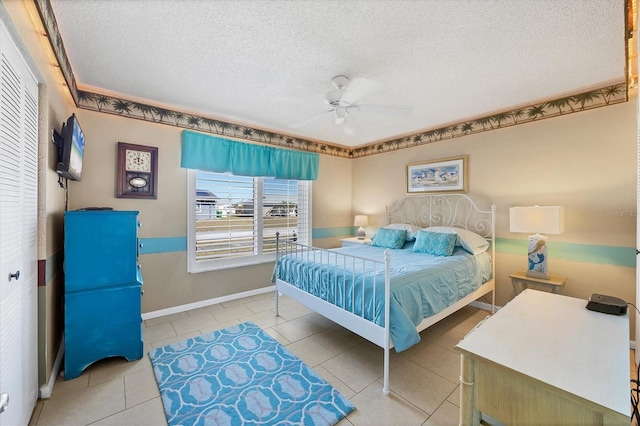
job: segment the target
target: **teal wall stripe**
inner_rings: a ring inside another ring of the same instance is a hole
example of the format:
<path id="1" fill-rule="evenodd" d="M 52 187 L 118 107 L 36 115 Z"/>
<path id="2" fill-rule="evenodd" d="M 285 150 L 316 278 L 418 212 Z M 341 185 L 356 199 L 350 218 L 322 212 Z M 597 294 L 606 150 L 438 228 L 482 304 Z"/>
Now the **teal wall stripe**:
<path id="1" fill-rule="evenodd" d="M 579 262 L 630 267 L 636 267 L 635 248 L 555 242 L 548 241 L 548 256 L 553 259 L 561 259 Z M 183 251 L 187 249 L 187 236 L 176 237 L 142 238 L 141 241 L 143 245 L 139 254 L 148 254 Z M 527 239 L 496 238 L 496 252 L 508 254 L 525 256 L 527 249 Z M 345 227 L 325 228 L 317 228 L 312 230 L 312 239 L 345 237 L 354 235 L 352 226 Z M 47 282 L 53 273 L 49 266 L 62 261 L 56 254 L 47 260 Z"/>
<path id="2" fill-rule="evenodd" d="M 560 259 L 587 263 L 604 264 L 619 266 L 632 267 L 636 267 L 636 259 L 635 248 L 631 247 L 621 247 L 568 243 L 548 241 L 548 256 L 552 259 Z M 518 239 L 496 238 L 496 251 L 501 253 L 525 256 L 527 251 L 527 240 Z"/>
<path id="3" fill-rule="evenodd" d="M 148 238 L 141 238 L 142 247 L 140 249 L 140 254 L 147 254 L 171 252 L 182 251 L 187 251 L 187 240 L 186 236 L 181 236 L 179 237 L 170 237 Z"/>
<path id="4" fill-rule="evenodd" d="M 324 228 L 314 228 L 312 231 L 312 239 L 332 238 L 343 237 L 355 235 L 354 226 L 346 226 L 348 227 Z"/>

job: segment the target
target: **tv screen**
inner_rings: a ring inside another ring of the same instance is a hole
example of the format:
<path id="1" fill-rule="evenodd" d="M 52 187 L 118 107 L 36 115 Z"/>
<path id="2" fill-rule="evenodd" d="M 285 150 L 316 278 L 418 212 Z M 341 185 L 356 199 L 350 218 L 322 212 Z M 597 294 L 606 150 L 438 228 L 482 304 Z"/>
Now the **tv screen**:
<path id="1" fill-rule="evenodd" d="M 57 173 L 62 176 L 71 180 L 80 181 L 82 172 L 83 161 L 85 141 L 83 132 L 74 113 L 67 121 L 62 130 L 62 146 L 60 150 L 59 161 L 57 167 Z"/>

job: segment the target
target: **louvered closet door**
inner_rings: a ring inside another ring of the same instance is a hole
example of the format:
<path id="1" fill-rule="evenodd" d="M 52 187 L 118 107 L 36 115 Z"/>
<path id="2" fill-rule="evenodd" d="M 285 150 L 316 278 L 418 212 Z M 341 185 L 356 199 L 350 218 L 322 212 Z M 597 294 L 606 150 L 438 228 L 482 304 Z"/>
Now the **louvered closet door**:
<path id="1" fill-rule="evenodd" d="M 28 424 L 37 396 L 38 387 L 37 376 L 37 195 L 37 84 L 2 23 L 0 22 L 0 276 L 0 395 L 8 396 L 8 403 L 0 414 L 0 425 L 11 425 Z"/>

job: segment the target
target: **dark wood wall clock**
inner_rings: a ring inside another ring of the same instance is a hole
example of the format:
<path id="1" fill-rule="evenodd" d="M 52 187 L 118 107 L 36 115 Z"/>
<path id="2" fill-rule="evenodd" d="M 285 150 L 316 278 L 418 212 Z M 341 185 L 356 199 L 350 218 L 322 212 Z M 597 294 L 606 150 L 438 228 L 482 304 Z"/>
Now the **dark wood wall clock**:
<path id="1" fill-rule="evenodd" d="M 118 142 L 117 151 L 117 198 L 157 199 L 157 172 L 158 148 L 140 145 Z"/>

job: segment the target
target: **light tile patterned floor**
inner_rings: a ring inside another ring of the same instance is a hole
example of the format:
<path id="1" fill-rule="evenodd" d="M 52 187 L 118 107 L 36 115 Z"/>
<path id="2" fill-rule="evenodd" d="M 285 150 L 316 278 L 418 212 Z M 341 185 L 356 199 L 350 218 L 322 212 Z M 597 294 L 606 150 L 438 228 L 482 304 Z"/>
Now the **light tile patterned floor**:
<path id="1" fill-rule="evenodd" d="M 68 381 L 59 378 L 54 387 L 52 397 L 38 402 L 31 421 L 32 425 L 159 425 L 167 424 L 147 351 L 153 348 L 246 321 L 254 322 L 287 347 L 353 402 L 357 409 L 338 425 L 457 425 L 459 417 L 459 356 L 453 349 L 456 343 L 489 313 L 473 307 L 466 307 L 421 333 L 421 342 L 407 351 L 396 353 L 392 350 L 390 384 L 391 394 L 386 397 L 382 395 L 383 350 L 285 297 L 281 298 L 280 317 L 274 316 L 274 296 L 269 293 L 145 321 L 144 327 L 145 355 L 140 361 L 128 362 L 121 358 L 102 360 L 92 365 L 78 378 Z"/>

